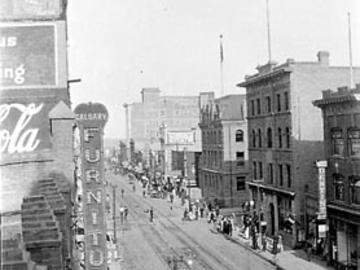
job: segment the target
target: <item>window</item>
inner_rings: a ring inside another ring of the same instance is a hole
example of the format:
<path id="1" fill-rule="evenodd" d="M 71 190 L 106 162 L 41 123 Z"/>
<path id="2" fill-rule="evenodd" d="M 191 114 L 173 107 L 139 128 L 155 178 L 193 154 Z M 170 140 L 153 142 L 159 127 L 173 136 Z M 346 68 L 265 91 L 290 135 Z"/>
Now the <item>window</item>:
<path id="1" fill-rule="evenodd" d="M 273 129 L 269 128 L 267 130 L 267 146 L 268 148 L 272 148 L 272 130 Z"/>
<path id="2" fill-rule="evenodd" d="M 271 105 L 271 100 L 270 96 L 267 96 L 266 99 L 267 112 L 270 113 L 271 113 L 271 108 L 272 110 Z"/>
<path id="3" fill-rule="evenodd" d="M 282 148 L 282 132 L 281 128 L 278 128 L 278 147 L 281 148 Z"/>
<path id="4" fill-rule="evenodd" d="M 356 204 L 360 204 L 360 176 L 358 175 L 354 176 L 352 176 L 349 178 L 350 182 L 351 196 L 351 203 Z"/>
<path id="5" fill-rule="evenodd" d="M 254 147 L 255 149 L 256 145 L 256 137 L 255 130 L 252 130 L 252 147 Z"/>
<path id="6" fill-rule="evenodd" d="M 219 129 L 218 134 L 219 145 L 220 144 L 222 143 L 222 133 Z"/>
<path id="7" fill-rule="evenodd" d="M 290 146 L 290 137 L 291 139 L 290 135 L 291 136 L 290 132 L 290 128 L 288 127 L 286 127 L 286 148 L 288 148 L 289 150 Z"/>
<path id="8" fill-rule="evenodd" d="M 254 116 L 255 114 L 255 107 L 254 100 L 251 100 L 251 115 Z"/>
<path id="9" fill-rule="evenodd" d="M 268 179 L 270 184 L 273 184 L 273 165 L 274 164 L 270 163 L 268 165 Z"/>
<path id="10" fill-rule="evenodd" d="M 236 152 L 237 167 L 238 166 L 244 166 L 245 164 L 244 156 L 244 152 Z"/>
<path id="11" fill-rule="evenodd" d="M 237 187 L 237 191 L 245 190 L 245 177 L 243 176 L 239 176 L 237 177 L 236 178 L 237 182 L 236 187 Z"/>
<path id="12" fill-rule="evenodd" d="M 261 129 L 258 129 L 258 147 L 261 148 L 262 146 L 262 138 Z"/>
<path id="13" fill-rule="evenodd" d="M 262 162 L 260 162 L 258 163 L 259 169 L 259 179 L 263 179 L 263 166 Z"/>
<path id="14" fill-rule="evenodd" d="M 337 200 L 343 201 L 344 199 L 344 177 L 340 174 L 335 174 L 333 175 L 334 187 L 334 199 Z"/>
<path id="15" fill-rule="evenodd" d="M 278 165 L 279 177 L 280 186 L 283 186 L 283 165 L 281 164 Z"/>
<path id="16" fill-rule="evenodd" d="M 290 164 L 288 164 L 286 165 L 287 181 L 287 187 L 290 188 L 292 184 L 292 181 L 291 168 Z"/>
<path id="17" fill-rule="evenodd" d="M 285 109 L 286 111 L 289 110 L 289 99 L 288 92 L 284 92 L 285 105 Z"/>
<path id="18" fill-rule="evenodd" d="M 257 165 L 256 161 L 253 161 L 253 177 L 255 181 L 257 178 Z"/>
<path id="19" fill-rule="evenodd" d="M 281 110 L 281 98 L 280 94 L 275 95 L 277 96 L 277 111 L 280 112 Z"/>
<path id="20" fill-rule="evenodd" d="M 331 131 L 332 150 L 332 153 L 335 155 L 343 155 L 344 153 L 344 141 L 342 131 L 342 129 L 338 128 L 332 128 Z"/>
<path id="21" fill-rule="evenodd" d="M 259 97 L 256 101 L 257 105 L 257 113 L 258 115 L 261 114 L 261 103 Z"/>
<path id="22" fill-rule="evenodd" d="M 243 131 L 239 129 L 239 130 L 236 131 L 236 137 L 235 135 L 236 142 L 243 142 L 244 138 L 244 133 Z"/>
<path id="23" fill-rule="evenodd" d="M 353 128 L 348 130 L 348 141 L 349 155 L 356 156 L 360 157 L 360 129 L 353 129 Z"/>

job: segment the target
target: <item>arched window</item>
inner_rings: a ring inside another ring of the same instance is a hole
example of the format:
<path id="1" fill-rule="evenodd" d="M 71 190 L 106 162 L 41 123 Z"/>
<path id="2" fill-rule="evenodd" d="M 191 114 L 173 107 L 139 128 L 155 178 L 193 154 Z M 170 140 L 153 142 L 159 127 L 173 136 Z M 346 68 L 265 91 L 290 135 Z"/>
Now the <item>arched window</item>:
<path id="1" fill-rule="evenodd" d="M 336 174 L 333 174 L 334 193 L 334 199 L 337 200 L 343 201 L 344 199 L 344 176 L 340 174 L 335 173 Z"/>
<path id="2" fill-rule="evenodd" d="M 288 127 L 286 127 L 286 148 L 290 148 L 290 137 L 291 139 L 290 135 L 291 137 L 290 132 L 290 128 Z"/>
<path id="3" fill-rule="evenodd" d="M 282 148 L 282 132 L 281 128 L 278 128 L 278 147 L 281 148 Z"/>
<path id="4" fill-rule="evenodd" d="M 267 146 L 268 148 L 272 148 L 272 130 L 273 129 L 269 128 L 267 130 Z"/>
<path id="5" fill-rule="evenodd" d="M 262 145 L 262 136 L 261 129 L 258 129 L 258 147 L 260 147 L 261 149 Z"/>
<path id="6" fill-rule="evenodd" d="M 235 137 L 236 142 L 243 142 L 244 138 L 244 134 L 243 130 L 240 129 L 236 131 L 236 137 L 235 135 L 236 139 Z"/>
<path id="7" fill-rule="evenodd" d="M 254 147 L 256 147 L 256 135 L 255 130 L 252 130 L 252 147 L 256 148 Z"/>
<path id="8" fill-rule="evenodd" d="M 350 176 L 349 179 L 351 191 L 351 203 L 358 204 L 360 204 L 360 176 L 358 175 L 354 175 L 356 176 Z"/>
<path id="9" fill-rule="evenodd" d="M 337 127 L 333 127 L 335 128 L 331 128 L 331 134 L 332 150 L 332 154 L 335 155 L 343 155 L 344 153 L 344 139 L 342 129 Z"/>
<path id="10" fill-rule="evenodd" d="M 360 129 L 354 128 L 350 128 L 348 131 L 348 147 L 349 155 L 353 156 L 357 156 L 360 157 Z"/>

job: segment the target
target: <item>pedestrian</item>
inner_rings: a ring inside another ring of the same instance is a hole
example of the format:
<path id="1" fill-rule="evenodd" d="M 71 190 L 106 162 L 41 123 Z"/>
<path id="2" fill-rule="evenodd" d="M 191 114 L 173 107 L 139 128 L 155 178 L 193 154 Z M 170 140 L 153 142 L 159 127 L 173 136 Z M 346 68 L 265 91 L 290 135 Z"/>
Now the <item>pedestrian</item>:
<path id="1" fill-rule="evenodd" d="M 143 196 L 145 199 L 146 195 L 146 191 L 147 190 L 143 189 Z"/>
<path id="2" fill-rule="evenodd" d="M 153 222 L 154 212 L 153 207 L 151 207 L 149 213 L 150 211 L 150 222 Z"/>
<path id="3" fill-rule="evenodd" d="M 200 217 L 203 218 L 204 210 L 203 206 L 200 206 L 200 210 L 199 208 L 200 212 Z"/>
<path id="4" fill-rule="evenodd" d="M 123 223 L 124 217 L 124 211 L 125 211 L 124 207 L 120 207 L 120 217 L 121 223 Z"/>
<path id="5" fill-rule="evenodd" d="M 312 247 L 311 243 L 307 242 L 306 243 L 306 250 L 307 260 L 310 261 L 311 261 L 312 251 Z"/>
<path id="6" fill-rule="evenodd" d="M 121 195 L 123 199 L 124 196 L 124 189 L 121 189 Z"/>
<path id="7" fill-rule="evenodd" d="M 135 194 L 136 191 L 136 187 L 134 182 L 133 184 L 133 191 Z"/>
<path id="8" fill-rule="evenodd" d="M 124 213 L 124 220 L 127 221 L 128 212 L 128 208 L 126 207 L 125 206 Z"/>
<path id="9" fill-rule="evenodd" d="M 174 195 L 172 191 L 170 194 L 170 202 L 173 203 L 174 199 Z"/>

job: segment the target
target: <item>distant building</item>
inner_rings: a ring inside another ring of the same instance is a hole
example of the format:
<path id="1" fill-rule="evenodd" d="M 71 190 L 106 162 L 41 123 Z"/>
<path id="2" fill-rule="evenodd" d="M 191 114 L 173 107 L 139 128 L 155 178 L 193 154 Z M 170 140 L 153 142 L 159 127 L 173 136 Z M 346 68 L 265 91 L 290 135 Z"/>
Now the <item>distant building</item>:
<path id="1" fill-rule="evenodd" d="M 202 136 L 202 155 L 200 169 L 200 187 L 202 191 L 202 196 L 210 202 L 218 204 L 223 207 L 231 207 L 240 206 L 244 201 L 248 200 L 248 192 L 245 185 L 248 175 L 247 129 L 246 116 L 246 102 L 244 95 L 228 95 L 223 97 L 216 99 L 211 104 L 203 106 L 201 112 L 201 120 L 199 124 Z"/>
<path id="2" fill-rule="evenodd" d="M 329 222 L 329 248 L 330 260 L 339 264 L 348 265 L 352 265 L 353 269 L 360 269 L 360 85 L 358 84 L 355 89 L 350 90 L 346 87 L 338 88 L 338 91 L 334 92 L 330 90 L 323 91 L 322 99 L 316 100 L 313 104 L 321 109 L 323 114 L 325 155 L 328 162 L 328 167 L 326 171 L 327 205 L 327 215 Z"/>
<path id="3" fill-rule="evenodd" d="M 246 89 L 249 149 L 249 161 L 251 165 L 251 177 L 248 183 L 251 193 L 251 198 L 255 202 L 257 211 L 264 220 L 262 229 L 271 237 L 282 233 L 284 243 L 291 246 L 310 237 L 309 228 L 318 210 L 319 197 L 317 192 L 318 186 L 318 176 L 314 161 L 324 159 L 323 141 L 321 113 L 312 105 L 312 101 L 321 97 L 321 89 L 334 88 L 349 82 L 349 67 L 333 67 L 329 65 L 329 52 L 322 51 L 317 54 L 318 62 L 297 62 L 289 58 L 284 64 L 278 65 L 271 63 L 258 67 L 258 73 L 254 75 L 245 77 L 245 81 L 237 85 Z M 360 81 L 360 70 L 355 67 L 354 72 L 355 80 Z"/>
<path id="4" fill-rule="evenodd" d="M 158 151 L 160 148 L 159 133 L 161 125 L 165 125 L 170 130 L 189 130 L 193 128 L 196 129 L 199 121 L 199 96 L 160 96 L 161 91 L 157 88 L 145 88 L 141 90 L 142 100 L 140 103 L 133 103 L 129 105 L 130 109 L 130 136 L 136 143 L 138 149 L 142 149 L 147 154 L 149 149 Z"/>

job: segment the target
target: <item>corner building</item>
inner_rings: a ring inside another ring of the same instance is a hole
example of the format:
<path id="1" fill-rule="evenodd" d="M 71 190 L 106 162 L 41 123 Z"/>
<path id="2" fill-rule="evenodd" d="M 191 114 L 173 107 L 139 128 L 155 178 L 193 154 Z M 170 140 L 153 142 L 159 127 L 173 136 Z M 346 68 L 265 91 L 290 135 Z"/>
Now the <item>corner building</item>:
<path id="1" fill-rule="evenodd" d="M 246 182 L 248 175 L 247 126 L 245 114 L 246 108 L 245 95 L 228 95 L 217 99 L 202 108 L 201 113 L 201 119 L 199 125 L 201 129 L 202 139 L 202 157 L 200 173 L 200 187 L 202 191 L 202 195 L 207 201 L 225 208 L 237 207 L 242 205 L 248 198 L 248 192 L 246 189 Z"/>
<path id="2" fill-rule="evenodd" d="M 324 159 L 321 113 L 312 105 L 312 101 L 321 97 L 321 89 L 333 88 L 347 83 L 349 79 L 349 67 L 334 67 L 329 65 L 329 52 L 321 51 L 317 54 L 318 62 L 297 62 L 291 59 L 280 65 L 271 63 L 258 67 L 258 73 L 254 75 L 245 77 L 245 81 L 237 85 L 246 88 L 247 111 L 249 147 L 249 157 L 251 176 L 248 183 L 251 198 L 255 203 L 256 209 L 263 221 L 263 231 L 271 237 L 281 234 L 285 245 L 294 247 L 299 243 L 310 237 L 309 228 L 318 210 L 319 203 L 317 169 L 314 164 L 315 161 Z M 359 79 L 360 71 L 357 67 L 354 71 L 355 78 Z"/>
<path id="3" fill-rule="evenodd" d="M 313 104 L 322 110 L 324 127 L 324 141 L 325 153 L 328 163 L 328 167 L 326 173 L 327 199 L 327 212 L 329 228 L 329 259 L 331 263 L 349 269 L 360 269 L 360 85 L 356 84 L 356 89 L 349 89 L 345 87 L 340 88 L 336 91 L 327 90 L 323 92 L 322 99 L 316 100 Z"/>

